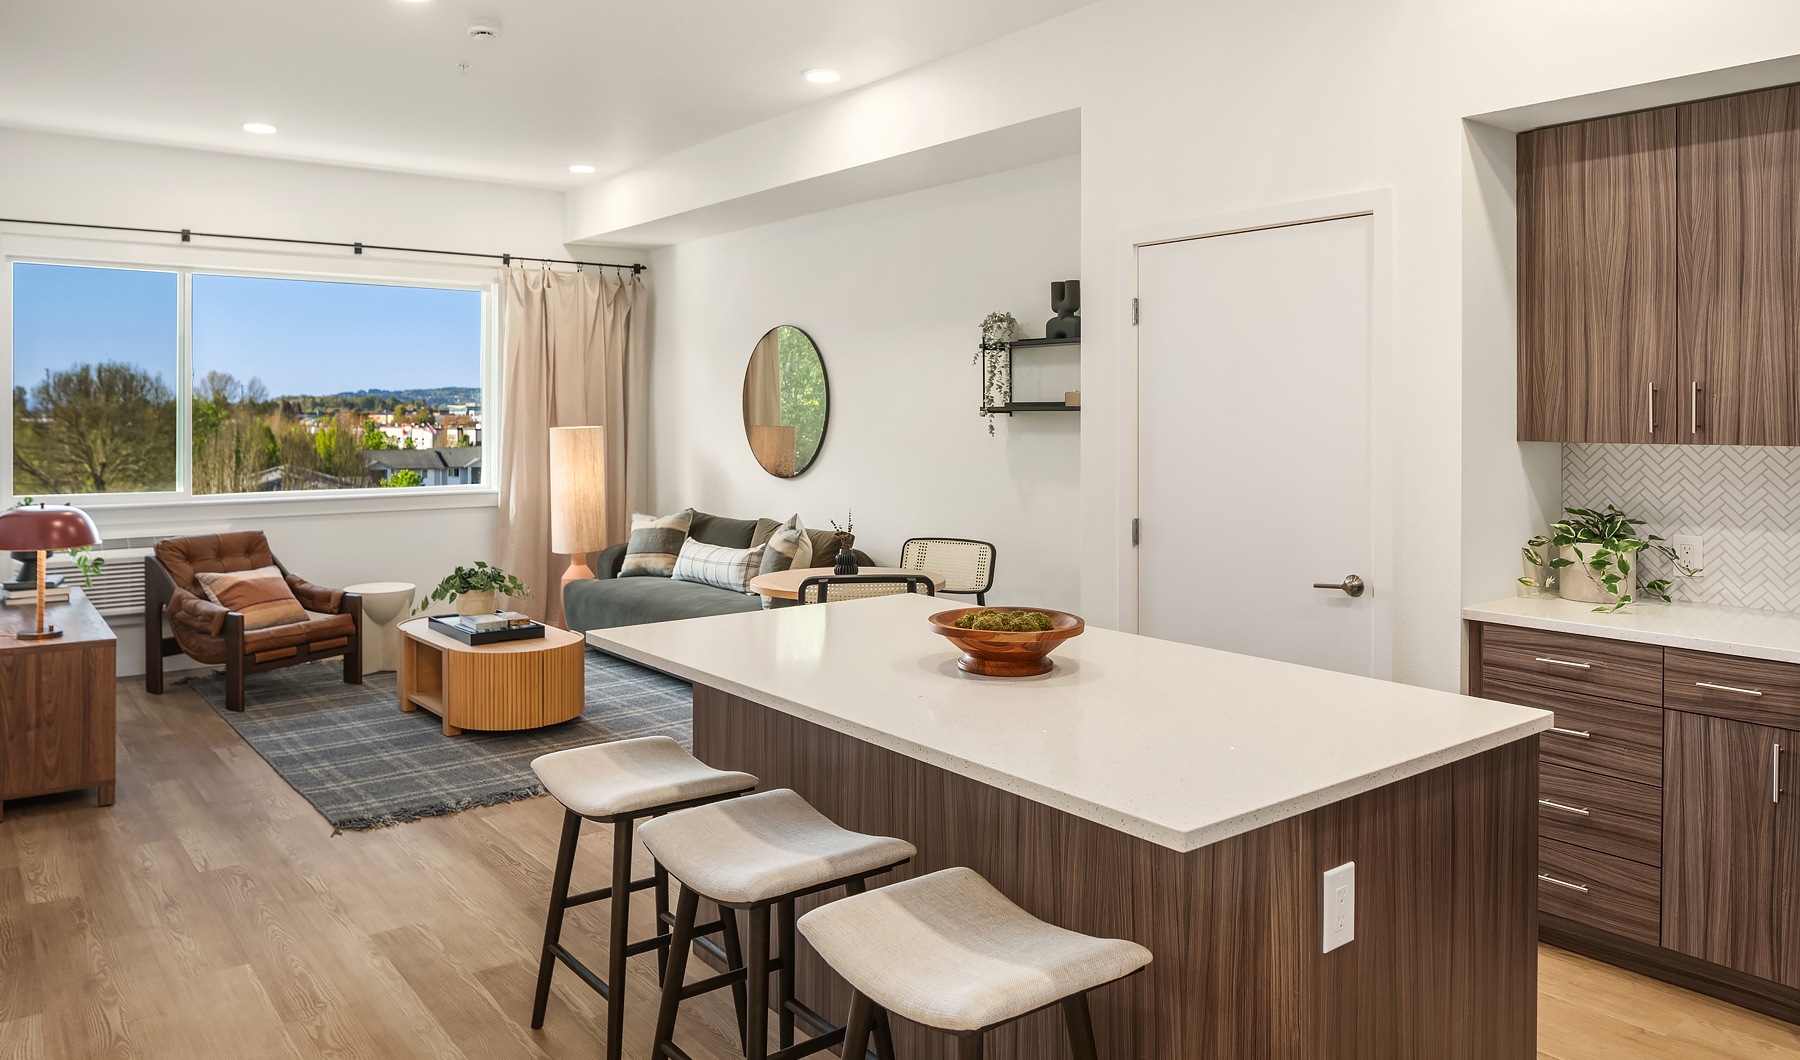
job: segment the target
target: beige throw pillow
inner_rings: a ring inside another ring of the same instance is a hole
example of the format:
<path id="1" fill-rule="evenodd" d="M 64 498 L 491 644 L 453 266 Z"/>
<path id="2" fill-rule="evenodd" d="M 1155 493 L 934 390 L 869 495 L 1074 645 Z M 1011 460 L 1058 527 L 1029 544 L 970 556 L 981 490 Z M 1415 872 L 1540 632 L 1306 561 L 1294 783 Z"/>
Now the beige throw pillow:
<path id="1" fill-rule="evenodd" d="M 226 609 L 244 615 L 246 631 L 306 621 L 308 617 L 277 566 L 267 566 L 240 572 L 212 573 L 197 573 L 195 577 L 207 597 Z"/>
<path id="2" fill-rule="evenodd" d="M 766 574 L 811 566 L 813 557 L 811 538 L 796 514 L 775 529 L 765 545 L 759 573 Z"/>
<path id="3" fill-rule="evenodd" d="M 633 513 L 630 534 L 618 577 L 651 576 L 670 577 L 673 573 L 677 558 L 688 536 L 695 512 L 690 508 L 669 516 L 657 517 L 640 513 Z"/>

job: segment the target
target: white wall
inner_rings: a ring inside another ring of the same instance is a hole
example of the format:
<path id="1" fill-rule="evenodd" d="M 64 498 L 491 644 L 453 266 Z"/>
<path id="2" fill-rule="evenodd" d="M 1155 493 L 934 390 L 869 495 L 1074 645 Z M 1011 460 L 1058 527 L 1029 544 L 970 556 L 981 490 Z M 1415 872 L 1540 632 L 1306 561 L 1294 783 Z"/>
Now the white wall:
<path id="1" fill-rule="evenodd" d="M 693 149 L 610 184 L 581 190 L 571 216 L 583 237 L 600 237 L 609 219 L 642 223 L 657 209 L 696 209 L 705 198 L 750 195 L 755 184 L 813 178 L 822 167 L 853 164 L 1078 106 L 1082 111 L 1081 241 L 1087 341 L 1083 353 L 1081 609 L 1090 622 L 1130 627 L 1135 564 L 1128 540 L 1134 403 L 1121 383 L 1134 352 L 1126 314 L 1132 287 L 1128 246 L 1147 229 L 1177 230 L 1188 219 L 1379 188 L 1392 188 L 1395 206 L 1393 285 L 1398 553 L 1396 676 L 1449 689 L 1457 685 L 1459 610 L 1465 600 L 1502 594 L 1516 573 L 1515 530 L 1534 521 L 1554 490 L 1554 459 L 1520 447 L 1505 433 L 1514 397 L 1503 363 L 1513 355 L 1502 334 L 1511 315 L 1510 256 L 1504 221 L 1484 199 L 1463 118 L 1800 53 L 1800 7 L 1771 0 L 1728 0 L 1702 5 L 1666 0 L 1467 2 L 1288 0 L 1262 4 L 1195 3 L 1191 0 L 1103 0 L 1059 19 Z M 1468 342 L 1470 325 L 1488 328 L 1486 341 Z"/>
<path id="2" fill-rule="evenodd" d="M 982 319 L 992 310 L 1011 310 L 1033 336 L 1050 316 L 1048 284 L 1077 275 L 1079 188 L 1077 159 L 1065 159 L 657 250 L 652 261 L 660 292 L 652 315 L 653 491 L 659 512 L 689 506 L 729 516 L 782 518 L 795 511 L 816 528 L 854 508 L 859 547 L 891 565 L 908 536 L 943 535 L 988 539 L 998 548 L 996 592 L 989 600 L 1071 608 L 1077 604 L 1080 415 L 1050 412 L 1001 418 L 994 438 L 978 416 L 979 374 L 972 362 Z M 757 466 L 744 439 L 740 406 L 743 371 L 753 346 L 766 330 L 784 322 L 806 329 L 823 352 L 830 384 L 830 424 L 818 461 L 795 480 L 777 480 Z"/>
<path id="3" fill-rule="evenodd" d="M 565 196 L 555 191 L 0 129 L 0 217 L 198 230 L 475 251 L 570 257 L 562 242 Z M 103 534 L 262 528 L 289 568 L 320 584 L 339 585 L 371 580 L 404 580 L 428 588 L 458 563 L 493 555 L 497 510 L 490 495 L 485 503 L 441 508 L 422 503 L 408 509 L 380 511 L 350 502 L 249 503 L 144 509 L 93 509 Z M 353 260 L 346 250 L 299 255 L 306 268 L 342 267 L 449 270 L 443 259 L 417 259 L 406 265 L 371 254 Z M 121 634 L 120 673 L 141 673 L 141 622 L 114 620 Z M 146 256 L 180 251 L 173 239 L 151 238 L 142 243 Z M 636 261 L 603 247 L 582 247 L 582 256 L 593 260 Z M 214 244 L 220 253 L 253 253 L 242 245 Z M 0 225 L 12 233 L 47 233 L 52 229 Z M 257 247 L 255 260 L 268 266 L 269 247 Z M 95 233 L 56 233 L 74 238 L 101 238 Z"/>

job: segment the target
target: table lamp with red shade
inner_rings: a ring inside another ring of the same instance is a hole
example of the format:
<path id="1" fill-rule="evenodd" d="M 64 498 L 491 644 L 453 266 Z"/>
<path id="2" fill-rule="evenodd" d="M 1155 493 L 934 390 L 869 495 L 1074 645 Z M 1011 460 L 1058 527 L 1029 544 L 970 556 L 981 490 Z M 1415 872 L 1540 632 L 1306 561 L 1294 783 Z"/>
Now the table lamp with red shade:
<path id="1" fill-rule="evenodd" d="M 0 512 L 0 551 L 36 551 L 37 623 L 36 632 L 26 631 L 16 634 L 20 639 L 43 640 L 62 636 L 64 631 L 45 625 L 45 569 L 49 552 L 95 545 L 101 540 L 97 529 L 87 514 L 79 509 L 62 505 L 36 504 Z"/>

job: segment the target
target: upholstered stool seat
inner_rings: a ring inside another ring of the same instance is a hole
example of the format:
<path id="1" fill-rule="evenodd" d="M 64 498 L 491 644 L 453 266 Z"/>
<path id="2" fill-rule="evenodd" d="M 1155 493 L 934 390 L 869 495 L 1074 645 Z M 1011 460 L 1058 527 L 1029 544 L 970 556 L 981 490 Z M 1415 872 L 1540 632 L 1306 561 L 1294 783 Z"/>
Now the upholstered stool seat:
<path id="1" fill-rule="evenodd" d="M 540 756 L 531 764 L 544 788 L 564 806 L 564 821 L 553 881 L 531 1023 L 534 1029 L 543 1027 L 554 966 L 560 960 L 607 1000 L 607 1060 L 622 1060 L 623 1048 L 626 961 L 629 956 L 655 951 L 660 975 L 669 965 L 672 943 L 668 875 L 659 863 L 648 878 L 631 878 L 635 831 L 638 820 L 729 799 L 754 789 L 758 779 L 747 773 L 714 769 L 696 759 L 671 738 L 658 736 L 577 747 Z M 574 956 L 560 941 L 566 908 L 606 900 L 611 900 L 607 973 L 604 979 Z M 582 821 L 592 820 L 612 826 L 612 885 L 581 893 L 569 893 Z M 628 938 L 629 902 L 632 891 L 655 889 L 656 934 L 635 942 Z M 690 930 L 691 939 L 723 930 L 726 956 L 738 954 L 735 923 L 723 921 Z"/>
<path id="2" fill-rule="evenodd" d="M 795 899 L 840 887 L 852 894 L 862 893 L 869 879 L 908 861 L 917 853 L 913 845 L 899 839 L 853 833 L 831 822 L 791 790 L 779 789 L 675 813 L 644 824 L 640 836 L 659 864 L 682 885 L 651 1057 L 655 1060 L 688 1060 L 673 1038 L 681 1001 L 729 985 L 740 1006 L 740 1032 L 746 1060 L 767 1059 L 770 1004 L 778 1015 L 779 1057 L 788 1060 L 831 1049 L 843 1041 L 846 1029 L 832 1025 L 795 998 Z M 687 985 L 684 980 L 689 943 L 702 896 L 720 906 L 722 923 L 733 925 L 740 910 L 748 920 L 741 954 L 724 973 Z M 797 1017 L 826 1030 L 795 1044 Z M 892 1056 L 884 1022 L 872 1028 L 882 1036 L 883 1056 Z M 770 977 L 777 979 L 772 999 Z"/>
<path id="3" fill-rule="evenodd" d="M 797 926 L 826 962 L 883 1008 L 919 1023 L 943 1030 L 970 1031 L 1006 1022 L 1057 1001 L 1129 975 L 1151 962 L 1150 951 L 1127 940 L 1095 938 L 1042 922 L 1011 902 L 976 872 L 967 868 L 951 868 L 824 905 L 801 918 Z"/>
<path id="4" fill-rule="evenodd" d="M 654 736 L 572 748 L 540 756 L 530 764 L 547 791 L 568 809 L 586 818 L 603 818 L 677 804 L 718 795 L 750 790 L 756 786 L 756 778 L 746 773 L 714 769 L 695 758 L 670 737 Z"/>
<path id="5" fill-rule="evenodd" d="M 912 844 L 898 839 L 854 833 L 833 823 L 792 790 L 780 789 L 670 815 L 648 823 L 639 831 L 646 846 L 677 879 L 717 902 L 745 906 L 792 894 L 802 894 L 827 884 L 905 862 L 917 853 Z"/>
<path id="6" fill-rule="evenodd" d="M 1062 1005 L 1076 1060 L 1093 1060 L 1096 1054 L 1086 1000 L 1086 992 L 1132 974 L 1151 963 L 1152 953 L 1133 941 L 1090 937 L 1043 922 L 1016 906 L 971 868 L 951 868 L 821 906 L 799 920 L 798 928 L 823 959 L 852 985 L 853 997 L 844 1056 L 861 1056 L 881 1012 L 892 1012 L 925 1026 L 960 1035 L 958 1057 L 981 1057 L 984 1031 L 1053 1005 Z"/>

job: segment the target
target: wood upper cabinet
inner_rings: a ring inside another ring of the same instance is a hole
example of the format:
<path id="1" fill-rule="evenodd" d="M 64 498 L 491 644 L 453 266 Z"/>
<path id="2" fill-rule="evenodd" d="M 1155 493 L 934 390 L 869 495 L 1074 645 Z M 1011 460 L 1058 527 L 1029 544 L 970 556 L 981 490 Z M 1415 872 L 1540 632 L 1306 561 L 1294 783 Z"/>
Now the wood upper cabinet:
<path id="1" fill-rule="evenodd" d="M 1666 712 L 1663 886 L 1663 945 L 1670 949 L 1767 979 L 1776 979 L 1777 816 L 1782 808 L 1773 791 L 1776 749 L 1793 743 L 1793 735 L 1779 729 L 1673 710 Z"/>
<path id="2" fill-rule="evenodd" d="M 1677 223 L 1676 117 L 1671 110 L 1650 111 L 1528 132 L 1519 138 L 1519 316 L 1518 437 L 1522 440 L 1628 442 L 1675 441 L 1678 429 L 1673 407 L 1678 375 L 1675 256 Z"/>
<path id="3" fill-rule="evenodd" d="M 1800 445 L 1800 87 L 1786 87 L 1526 132 L 1519 137 L 1519 440 Z"/>
<path id="4" fill-rule="evenodd" d="M 1698 444 L 1800 445 L 1800 340 L 1795 302 L 1800 290 L 1795 248 L 1800 225 L 1800 90 L 1788 87 L 1700 102 L 1678 108 L 1680 204 L 1679 275 L 1683 439 Z"/>

